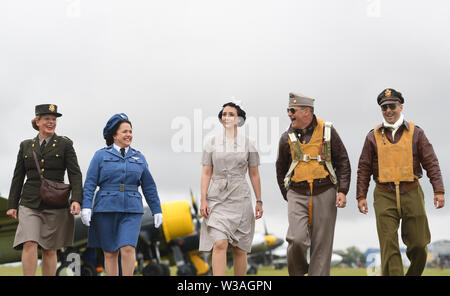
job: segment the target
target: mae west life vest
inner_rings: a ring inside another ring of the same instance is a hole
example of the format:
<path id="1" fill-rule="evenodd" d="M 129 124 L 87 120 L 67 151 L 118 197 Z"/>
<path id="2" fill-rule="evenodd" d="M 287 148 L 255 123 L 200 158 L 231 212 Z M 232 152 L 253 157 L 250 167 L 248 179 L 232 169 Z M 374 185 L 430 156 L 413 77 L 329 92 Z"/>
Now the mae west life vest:
<path id="1" fill-rule="evenodd" d="M 331 162 L 331 122 L 325 122 L 321 119 L 317 117 L 317 125 L 314 130 L 311 138 L 308 143 L 301 143 L 295 134 L 296 133 L 289 133 L 289 137 L 288 139 L 290 147 L 292 159 L 292 162 L 283 182 L 287 191 L 291 183 L 292 182 L 297 182 L 308 181 L 310 188 L 311 198 L 313 194 L 313 183 L 315 179 L 321 179 L 329 177 L 334 184 L 337 185 L 337 178 Z M 309 213 L 308 226 L 311 227 L 312 223 L 312 198 L 309 199 Z"/>
<path id="2" fill-rule="evenodd" d="M 288 139 L 291 152 L 292 162 L 286 175 L 284 181 L 285 188 L 288 189 L 291 182 L 299 182 L 306 181 L 312 186 L 313 181 L 316 179 L 321 179 L 329 176 L 333 184 L 337 184 L 336 174 L 333 168 L 331 158 L 331 122 L 325 122 L 321 119 L 317 117 L 317 125 L 308 144 L 302 144 L 294 133 L 289 133 L 289 137 Z"/>
<path id="3" fill-rule="evenodd" d="M 380 183 L 394 183 L 396 188 L 396 200 L 398 213 L 401 217 L 400 196 L 400 192 L 399 188 L 400 182 L 413 182 L 416 178 L 413 171 L 413 145 L 414 123 L 409 121 L 410 129 L 404 129 L 400 141 L 394 144 L 389 141 L 384 134 L 384 129 L 380 129 L 379 125 L 376 126 L 374 130 L 374 134 L 377 146 L 378 166 L 378 179 Z"/>

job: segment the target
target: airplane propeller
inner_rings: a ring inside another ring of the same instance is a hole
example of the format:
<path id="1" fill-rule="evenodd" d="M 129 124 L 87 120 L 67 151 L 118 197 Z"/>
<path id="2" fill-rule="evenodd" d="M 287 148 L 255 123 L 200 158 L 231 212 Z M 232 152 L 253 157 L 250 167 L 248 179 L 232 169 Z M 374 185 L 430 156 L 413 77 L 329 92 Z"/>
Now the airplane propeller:
<path id="1" fill-rule="evenodd" d="M 192 188 L 190 188 L 190 192 L 191 200 L 195 215 L 198 217 L 198 208 L 196 203 L 195 198 L 193 194 Z"/>

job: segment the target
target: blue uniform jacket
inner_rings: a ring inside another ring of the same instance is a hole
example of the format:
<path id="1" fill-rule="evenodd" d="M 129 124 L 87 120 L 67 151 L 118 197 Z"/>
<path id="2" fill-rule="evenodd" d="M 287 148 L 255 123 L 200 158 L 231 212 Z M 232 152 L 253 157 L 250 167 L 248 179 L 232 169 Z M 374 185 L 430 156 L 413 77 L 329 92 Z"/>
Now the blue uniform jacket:
<path id="1" fill-rule="evenodd" d="M 93 212 L 113 212 L 144 213 L 141 194 L 138 190 L 139 185 L 153 214 L 162 213 L 159 197 L 157 191 L 156 185 L 149 170 L 144 156 L 138 151 L 130 147 L 124 158 L 112 145 L 96 151 L 88 169 L 84 186 L 82 208 L 93 208 Z M 97 187 L 100 187 L 95 195 L 94 204 L 93 203 L 94 194 Z"/>

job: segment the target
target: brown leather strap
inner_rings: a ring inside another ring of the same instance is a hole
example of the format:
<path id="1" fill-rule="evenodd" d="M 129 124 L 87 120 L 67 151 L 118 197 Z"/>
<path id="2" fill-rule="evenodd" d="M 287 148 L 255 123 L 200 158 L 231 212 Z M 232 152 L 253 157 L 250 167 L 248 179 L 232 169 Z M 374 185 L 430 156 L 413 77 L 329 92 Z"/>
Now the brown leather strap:
<path id="1" fill-rule="evenodd" d="M 35 162 L 38 174 L 40 175 L 41 180 L 44 179 L 41 169 L 39 165 L 39 163 L 37 159 L 37 155 L 36 155 L 35 151 L 33 151 L 33 155 Z"/>
<path id="2" fill-rule="evenodd" d="M 397 181 L 395 185 L 396 191 L 396 202 L 397 210 L 399 217 L 402 217 L 402 214 L 400 200 L 400 196 L 399 181 L 397 184 Z"/>

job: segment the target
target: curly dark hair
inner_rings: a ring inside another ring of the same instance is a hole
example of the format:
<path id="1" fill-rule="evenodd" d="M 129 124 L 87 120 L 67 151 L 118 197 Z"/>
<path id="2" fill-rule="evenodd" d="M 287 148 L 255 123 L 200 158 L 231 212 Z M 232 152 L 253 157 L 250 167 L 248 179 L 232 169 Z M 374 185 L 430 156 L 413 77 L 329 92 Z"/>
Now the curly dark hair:
<path id="1" fill-rule="evenodd" d="M 114 138 L 113 138 L 117 133 L 117 131 L 122 123 L 129 123 L 132 128 L 132 125 L 130 121 L 125 119 L 120 121 L 119 121 L 109 132 L 106 137 L 106 145 L 109 146 L 113 144 L 114 142 Z"/>
<path id="2" fill-rule="evenodd" d="M 240 127 L 243 125 L 244 125 L 246 118 L 246 112 L 238 105 L 232 102 L 228 102 L 222 106 L 222 110 L 219 112 L 218 117 L 219 121 L 222 122 L 222 119 L 223 109 L 228 106 L 230 107 L 234 107 L 237 111 L 237 113 L 239 120 L 238 126 Z"/>

